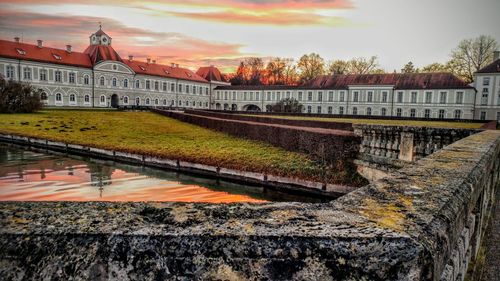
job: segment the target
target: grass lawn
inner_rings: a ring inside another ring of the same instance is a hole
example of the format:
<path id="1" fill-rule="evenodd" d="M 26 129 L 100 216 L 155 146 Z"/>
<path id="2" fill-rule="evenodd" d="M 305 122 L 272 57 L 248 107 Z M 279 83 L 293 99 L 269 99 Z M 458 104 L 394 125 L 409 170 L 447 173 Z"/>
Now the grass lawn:
<path id="1" fill-rule="evenodd" d="M 348 184 L 356 186 L 366 183 L 359 175 L 350 173 L 346 171 L 338 171 L 333 168 L 325 168 L 315 162 L 305 154 L 291 152 L 263 143 L 234 137 L 221 133 L 213 131 L 148 112 L 126 112 L 95 110 L 71 110 L 46 110 L 32 114 L 0 114 L 0 132 L 47 139 L 107 149 L 119 150 L 126 152 L 145 154 L 229 168 L 260 172 L 266 172 L 277 175 L 297 177 L 314 180 L 321 180 L 324 176 L 328 182 Z"/>
<path id="2" fill-rule="evenodd" d="M 425 126 L 429 127 L 450 128 L 479 129 L 484 123 L 455 122 L 437 121 L 426 121 L 404 120 L 388 120 L 366 119 L 338 118 L 309 117 L 305 116 L 292 116 L 270 115 L 248 115 L 251 116 L 277 118 L 289 119 L 304 120 L 308 120 L 328 122 L 337 122 L 359 124 L 389 125 L 398 126 L 415 126 L 420 127 Z"/>

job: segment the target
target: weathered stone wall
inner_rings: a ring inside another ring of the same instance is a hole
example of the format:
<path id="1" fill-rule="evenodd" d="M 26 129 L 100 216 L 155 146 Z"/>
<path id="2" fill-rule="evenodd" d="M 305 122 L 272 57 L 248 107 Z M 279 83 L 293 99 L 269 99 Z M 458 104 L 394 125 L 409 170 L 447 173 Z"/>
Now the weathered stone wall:
<path id="1" fill-rule="evenodd" d="M 277 118 L 262 116 L 253 116 L 238 114 L 234 114 L 226 113 L 219 111 L 190 110 L 189 110 L 185 110 L 185 113 L 204 116 L 220 118 L 233 120 L 248 121 L 254 122 L 276 124 L 283 125 L 304 127 L 321 128 L 339 130 L 353 131 L 352 123 L 344 122 L 317 121 L 313 120 L 305 120 L 291 119 Z"/>
<path id="2" fill-rule="evenodd" d="M 402 168 L 406 163 L 415 161 L 425 157 L 435 152 L 452 143 L 471 135 L 483 131 L 481 130 L 420 127 L 353 124 L 355 134 L 362 137 L 357 164 L 374 167 L 383 170 L 391 170 L 391 168 Z"/>
<path id="3" fill-rule="evenodd" d="M 234 120 L 205 116 L 197 115 L 174 111 L 154 110 L 154 112 L 185 122 L 226 133 L 235 136 L 255 140 L 263 141 L 288 150 L 306 153 L 319 161 L 345 169 L 352 169 L 353 165 L 352 160 L 356 158 L 361 140 L 362 139 L 350 131 L 335 130 L 320 128 L 312 128 L 246 121 Z"/>
<path id="4" fill-rule="evenodd" d="M 468 137 L 446 147 L 435 153 L 381 179 L 329 203 L 319 204 L 294 203 L 238 204 L 138 203 L 0 202 L 0 276 L 7 280 L 75 279 L 112 280 L 184 280 L 188 279 L 253 280 L 462 280 L 469 261 L 474 259 L 482 237 L 484 220 L 489 213 L 494 191 L 498 184 L 500 168 L 500 131 L 486 131 Z"/>

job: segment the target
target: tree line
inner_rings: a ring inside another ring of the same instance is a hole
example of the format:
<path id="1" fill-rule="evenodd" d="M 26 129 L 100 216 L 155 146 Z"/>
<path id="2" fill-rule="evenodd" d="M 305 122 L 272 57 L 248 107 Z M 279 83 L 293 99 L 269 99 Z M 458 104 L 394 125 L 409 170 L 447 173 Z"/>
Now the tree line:
<path id="1" fill-rule="evenodd" d="M 381 68 L 377 56 L 352 58 L 347 60 L 335 59 L 328 62 L 317 53 L 304 54 L 297 62 L 290 58 L 274 57 L 265 64 L 263 59 L 258 57 L 250 57 L 241 62 L 235 73 L 229 75 L 230 81 L 233 85 L 296 85 L 320 75 L 343 74 L 370 74 L 387 73 L 387 71 Z M 394 70 L 393 72 L 407 73 L 432 72 L 451 72 L 468 83 L 473 82 L 473 74 L 493 61 L 493 53 L 498 50 L 499 46 L 495 39 L 490 36 L 482 35 L 476 38 L 462 40 L 451 52 L 447 62 L 437 62 L 418 68 L 410 61 L 402 67 L 400 71 Z"/>

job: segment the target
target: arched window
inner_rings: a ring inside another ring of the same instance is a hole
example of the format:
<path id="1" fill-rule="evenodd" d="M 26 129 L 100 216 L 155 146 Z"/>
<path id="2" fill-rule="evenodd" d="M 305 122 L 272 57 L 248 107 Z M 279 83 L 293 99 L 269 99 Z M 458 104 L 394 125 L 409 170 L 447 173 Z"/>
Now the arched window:
<path id="1" fill-rule="evenodd" d="M 339 115 L 343 115 L 344 113 L 344 107 L 340 106 L 342 107 L 339 107 Z"/>
<path id="2" fill-rule="evenodd" d="M 358 113 L 357 107 L 353 107 L 352 109 L 352 113 L 353 115 L 357 115 Z"/>
<path id="3" fill-rule="evenodd" d="M 84 75 L 84 85 L 89 85 L 90 79 L 88 75 Z"/>
<path id="4" fill-rule="evenodd" d="M 40 97 L 42 101 L 43 100 L 47 100 L 48 98 L 47 94 L 44 92 L 42 92 Z"/>
<path id="5" fill-rule="evenodd" d="M 100 98 L 100 103 L 105 103 L 106 101 L 106 97 L 103 95 L 101 95 Z"/>
<path id="6" fill-rule="evenodd" d="M 140 98 L 138 97 L 136 97 L 135 102 L 136 100 L 136 104 L 137 106 L 140 105 Z"/>
<path id="7" fill-rule="evenodd" d="M 85 103 L 89 103 L 90 101 L 90 96 L 89 95 L 85 95 L 84 97 L 84 101 Z"/>
<path id="8" fill-rule="evenodd" d="M 369 106 L 366 111 L 366 115 L 370 116 L 371 114 L 372 116 L 372 110 Z"/>
<path id="9" fill-rule="evenodd" d="M 149 105 L 150 103 L 150 99 L 148 98 L 146 98 L 146 105 Z"/>
<path id="10" fill-rule="evenodd" d="M 462 110 L 455 110 L 454 113 L 454 118 L 457 119 L 461 119 L 462 112 L 460 111 Z"/>
<path id="11" fill-rule="evenodd" d="M 382 116 L 386 116 L 387 112 L 387 109 L 386 108 L 382 108 L 381 110 L 381 114 Z"/>
<path id="12" fill-rule="evenodd" d="M 138 88 L 136 89 L 140 88 L 140 82 L 141 81 L 137 80 L 135 82 L 135 88 Z"/>
<path id="13" fill-rule="evenodd" d="M 113 87 L 117 87 L 117 79 L 116 78 L 112 78 L 112 85 Z"/>
<path id="14" fill-rule="evenodd" d="M 123 83 L 123 87 L 126 88 L 128 88 L 128 79 L 124 79 Z"/>
<path id="15" fill-rule="evenodd" d="M 123 99 L 124 104 L 128 104 L 129 100 L 128 96 L 125 96 Z"/>
<path id="16" fill-rule="evenodd" d="M 61 93 L 57 93 L 56 96 L 56 100 L 57 102 L 61 102 L 62 100 L 62 94 Z"/>
<path id="17" fill-rule="evenodd" d="M 396 111 L 396 115 L 397 117 L 401 117 L 402 115 L 402 109 L 401 108 L 397 108 Z"/>
<path id="18" fill-rule="evenodd" d="M 167 100 L 165 98 L 163 101 L 163 105 L 166 106 L 167 104 Z"/>
<path id="19" fill-rule="evenodd" d="M 70 94 L 69 99 L 70 102 L 75 102 L 76 101 L 76 97 L 75 94 Z"/>
<path id="20" fill-rule="evenodd" d="M 105 84 L 105 78 L 101 76 L 100 79 L 100 86 L 104 86 Z"/>
<path id="21" fill-rule="evenodd" d="M 159 105 L 159 100 L 157 99 L 155 99 L 155 105 Z"/>

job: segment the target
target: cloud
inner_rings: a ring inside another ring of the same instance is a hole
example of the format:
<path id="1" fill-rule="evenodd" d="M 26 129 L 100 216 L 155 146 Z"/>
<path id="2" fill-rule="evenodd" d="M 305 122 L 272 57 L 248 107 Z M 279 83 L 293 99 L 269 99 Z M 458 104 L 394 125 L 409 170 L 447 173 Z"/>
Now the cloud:
<path id="1" fill-rule="evenodd" d="M 10 10 L 0 10 L 0 36 L 6 40 L 18 36 L 22 37 L 25 43 L 35 43 L 37 39 L 43 39 L 45 45 L 62 49 L 68 43 L 73 45 L 74 49 L 83 51 L 89 44 L 89 35 L 97 30 L 97 23 L 101 21 L 106 23 L 105 32 L 113 38 L 113 46 L 123 58 L 132 55 L 139 59 L 151 58 L 156 60 L 160 63 L 176 62 L 188 67 L 197 68 L 204 61 L 208 59 L 214 60 L 242 56 L 239 50 L 242 45 L 207 41 L 187 36 L 180 33 L 170 32 L 157 32 L 127 26 L 118 21 L 103 18 L 67 15 L 52 15 L 22 12 Z M 96 27 L 89 31 L 88 27 Z"/>

